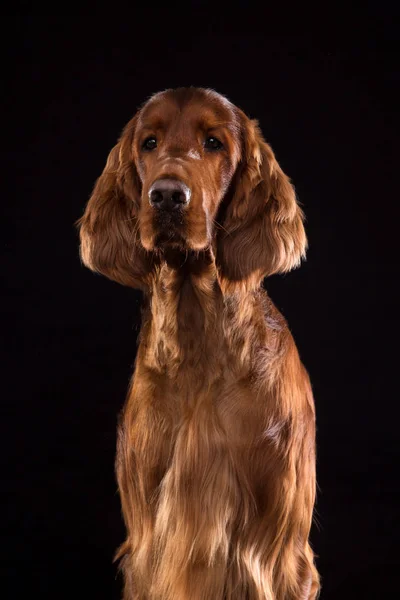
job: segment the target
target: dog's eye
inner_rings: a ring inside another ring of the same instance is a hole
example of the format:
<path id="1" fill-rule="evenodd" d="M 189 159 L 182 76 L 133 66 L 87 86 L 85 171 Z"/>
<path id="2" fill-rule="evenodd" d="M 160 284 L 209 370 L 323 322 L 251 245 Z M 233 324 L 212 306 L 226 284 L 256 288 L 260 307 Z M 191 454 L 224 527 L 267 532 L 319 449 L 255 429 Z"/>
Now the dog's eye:
<path id="1" fill-rule="evenodd" d="M 221 141 L 217 138 L 215 137 L 209 137 L 205 140 L 204 146 L 206 150 L 217 151 L 223 149 L 223 145 Z"/>
<path id="2" fill-rule="evenodd" d="M 156 148 L 157 146 L 157 141 L 155 137 L 149 137 L 143 142 L 142 147 L 143 150 L 147 150 L 150 151 Z"/>

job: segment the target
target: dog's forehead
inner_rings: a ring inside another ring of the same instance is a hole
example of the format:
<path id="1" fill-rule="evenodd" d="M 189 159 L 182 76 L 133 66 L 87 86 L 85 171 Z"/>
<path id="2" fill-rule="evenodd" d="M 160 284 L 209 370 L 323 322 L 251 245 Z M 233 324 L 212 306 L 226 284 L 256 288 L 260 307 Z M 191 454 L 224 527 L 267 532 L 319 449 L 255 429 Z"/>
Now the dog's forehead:
<path id="1" fill-rule="evenodd" d="M 175 119 L 179 116 L 190 119 L 191 117 L 201 119 L 204 123 L 213 122 L 224 124 L 236 124 L 237 118 L 236 107 L 227 99 L 213 90 L 201 88 L 179 88 L 166 90 L 153 95 L 145 104 L 140 111 L 140 122 L 143 123 L 152 120 L 156 122 L 167 122 Z"/>

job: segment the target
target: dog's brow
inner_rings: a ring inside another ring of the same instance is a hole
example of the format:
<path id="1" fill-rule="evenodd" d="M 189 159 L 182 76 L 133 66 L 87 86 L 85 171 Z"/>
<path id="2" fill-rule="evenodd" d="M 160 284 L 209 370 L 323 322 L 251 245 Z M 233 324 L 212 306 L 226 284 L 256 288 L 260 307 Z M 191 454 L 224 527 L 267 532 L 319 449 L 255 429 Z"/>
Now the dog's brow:
<path id="1" fill-rule="evenodd" d="M 223 128 L 230 129 L 235 126 L 235 120 L 229 116 L 224 115 L 212 114 L 200 114 L 197 118 L 197 123 L 200 128 L 204 130 L 210 130 L 214 129 Z"/>
<path id="2" fill-rule="evenodd" d="M 149 131 L 153 131 L 163 129 L 164 127 L 164 123 L 160 120 L 155 120 L 157 121 L 148 122 L 141 124 L 141 130 Z"/>
<path id="3" fill-rule="evenodd" d="M 224 120 L 220 120 L 210 121 L 200 120 L 200 125 L 203 129 L 207 130 L 211 130 L 221 128 L 227 128 L 231 125 L 232 125 L 231 121 Z"/>

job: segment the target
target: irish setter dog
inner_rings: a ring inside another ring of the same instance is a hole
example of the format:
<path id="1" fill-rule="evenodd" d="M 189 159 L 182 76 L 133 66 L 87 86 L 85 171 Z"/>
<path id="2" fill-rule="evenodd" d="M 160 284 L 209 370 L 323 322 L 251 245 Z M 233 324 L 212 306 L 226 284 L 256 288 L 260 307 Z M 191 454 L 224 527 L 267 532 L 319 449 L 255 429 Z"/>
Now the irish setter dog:
<path id="1" fill-rule="evenodd" d="M 307 248 L 302 214 L 289 178 L 283 173 L 270 146 L 264 140 L 256 122 L 222 96 L 209 89 L 182 88 L 160 92 L 149 99 L 127 125 L 110 155 L 80 221 L 81 259 L 87 267 L 123 285 L 141 289 L 144 294 L 143 322 L 133 378 L 119 427 L 116 472 L 128 537 L 116 555 L 123 560 L 124 600 L 311 600 L 318 595 L 319 579 L 308 540 L 315 497 L 315 412 L 310 382 L 286 323 L 261 286 L 264 277 L 297 267 Z"/>

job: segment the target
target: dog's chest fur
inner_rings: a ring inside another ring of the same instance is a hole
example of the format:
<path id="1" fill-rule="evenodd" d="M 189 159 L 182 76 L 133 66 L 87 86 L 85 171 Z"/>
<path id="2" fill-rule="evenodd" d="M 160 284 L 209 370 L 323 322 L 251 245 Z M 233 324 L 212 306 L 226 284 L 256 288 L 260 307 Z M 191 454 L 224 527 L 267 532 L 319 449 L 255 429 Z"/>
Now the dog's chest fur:
<path id="1" fill-rule="evenodd" d="M 165 267 L 161 268 L 145 313 L 132 388 L 128 419 L 133 430 L 140 431 L 141 440 L 132 436 L 130 443 L 146 452 L 146 428 L 143 423 L 159 428 L 159 450 L 153 446 L 150 454 L 162 453 L 165 471 L 172 458 L 178 438 L 194 435 L 200 452 L 208 445 L 210 435 L 217 435 L 220 444 L 229 446 L 228 437 L 238 440 L 238 452 L 255 444 L 268 425 L 263 418 L 265 408 L 253 400 L 260 391 L 257 386 L 265 369 L 273 370 L 282 351 L 286 330 L 284 321 L 263 291 L 259 291 L 245 296 L 224 298 L 218 284 L 215 266 L 213 262 L 202 269 L 201 276 L 192 273 L 184 275 L 179 271 Z M 268 390 L 262 390 L 263 395 L 268 399 Z M 251 440 L 247 432 L 252 432 Z"/>

